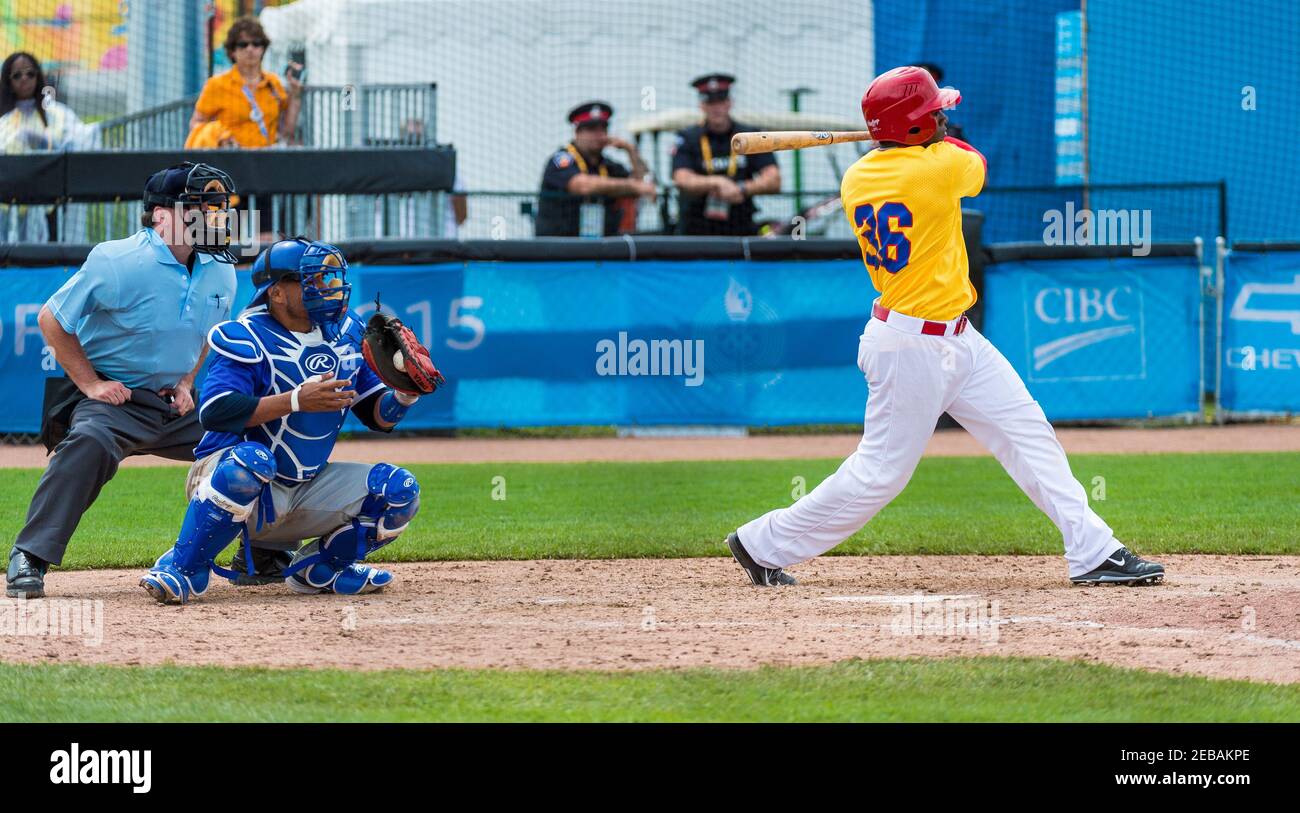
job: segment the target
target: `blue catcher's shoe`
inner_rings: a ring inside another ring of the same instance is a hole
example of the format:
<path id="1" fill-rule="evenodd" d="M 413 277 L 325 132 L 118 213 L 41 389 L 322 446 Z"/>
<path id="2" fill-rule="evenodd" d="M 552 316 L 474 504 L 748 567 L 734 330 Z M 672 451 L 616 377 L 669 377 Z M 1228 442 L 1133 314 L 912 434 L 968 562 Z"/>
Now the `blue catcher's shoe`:
<path id="1" fill-rule="evenodd" d="M 269 509 L 273 504 L 269 485 L 276 472 L 270 450 L 256 443 L 245 442 L 232 447 L 218 463 L 212 473 L 199 484 L 192 496 L 174 546 L 161 556 L 139 583 L 158 602 L 183 604 L 206 592 L 214 566 L 214 559 L 241 531 L 256 502 L 260 509 Z M 219 573 L 232 577 L 237 574 L 223 569 Z"/>
<path id="2" fill-rule="evenodd" d="M 194 597 L 200 596 L 207 590 L 211 573 L 206 566 L 192 572 L 187 572 L 172 562 L 174 550 L 169 550 L 160 557 L 150 571 L 140 580 L 140 584 L 154 599 L 163 604 L 184 604 Z"/>
<path id="3" fill-rule="evenodd" d="M 343 563 L 334 563 L 325 558 L 292 572 L 284 581 L 293 591 L 304 594 L 334 593 L 348 595 L 364 594 L 378 591 L 392 582 L 394 576 L 390 572 L 365 565 L 361 562 Z M 319 544 L 317 539 L 294 554 L 294 564 L 318 554 Z"/>

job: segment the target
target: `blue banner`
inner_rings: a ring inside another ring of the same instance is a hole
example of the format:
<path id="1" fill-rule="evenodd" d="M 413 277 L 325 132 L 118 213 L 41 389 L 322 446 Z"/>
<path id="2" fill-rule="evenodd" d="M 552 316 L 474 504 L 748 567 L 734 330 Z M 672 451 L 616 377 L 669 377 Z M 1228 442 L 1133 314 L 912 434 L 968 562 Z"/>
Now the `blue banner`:
<path id="1" fill-rule="evenodd" d="M 1300 252 L 1244 253 L 1233 251 L 1225 263 L 1223 331 L 1224 335 L 1221 360 L 1221 405 L 1229 414 L 1300 413 Z"/>
<path id="2" fill-rule="evenodd" d="M 52 349 L 46 346 L 37 324 L 39 311 L 45 302 L 77 269 L 68 267 L 48 267 L 35 269 L 13 268 L 0 269 L 0 361 L 0 396 L 5 406 L 0 412 L 0 432 L 35 432 L 39 430 L 45 377 L 63 374 L 56 362 Z"/>
<path id="3" fill-rule="evenodd" d="M 448 379 L 447 389 L 420 401 L 403 422 L 404 428 L 593 424 L 642 425 L 671 424 L 766 425 L 861 421 L 867 388 L 856 366 L 857 341 L 876 295 L 859 260 L 812 262 L 655 262 L 475 263 L 352 266 L 353 308 L 364 316 L 373 311 L 375 299 L 413 328 Z M 7 403 L 0 431 L 33 432 L 39 429 L 41 378 L 59 374 L 34 324 L 40 307 L 72 269 L 0 270 L 6 308 L 0 326 L 2 385 Z M 247 273 L 241 273 L 238 303 L 246 302 L 251 291 Z M 347 428 L 361 430 L 351 418 Z"/>
<path id="4" fill-rule="evenodd" d="M 1137 418 L 1199 414 L 1201 393 L 1200 332 L 1201 323 L 1198 267 L 1192 258 L 1127 258 L 1110 260 L 1034 261 L 996 264 L 986 267 L 984 333 L 1012 363 L 1051 420 Z"/>

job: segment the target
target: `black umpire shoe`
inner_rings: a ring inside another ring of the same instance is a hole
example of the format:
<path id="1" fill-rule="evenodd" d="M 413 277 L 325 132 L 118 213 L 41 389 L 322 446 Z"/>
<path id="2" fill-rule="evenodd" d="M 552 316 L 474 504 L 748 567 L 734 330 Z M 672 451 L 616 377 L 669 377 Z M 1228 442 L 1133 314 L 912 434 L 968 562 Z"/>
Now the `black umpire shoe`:
<path id="1" fill-rule="evenodd" d="M 44 597 L 44 576 L 49 567 L 49 563 L 16 548 L 11 549 L 8 562 L 6 585 L 6 597 L 17 598 L 27 599 Z"/>
<path id="2" fill-rule="evenodd" d="M 1131 552 L 1125 547 L 1121 547 L 1110 555 L 1099 567 L 1086 574 L 1070 578 L 1073 584 L 1125 584 L 1130 585 L 1153 584 L 1162 580 L 1164 576 L 1164 565 L 1142 559 Z"/>
<path id="3" fill-rule="evenodd" d="M 231 563 L 231 569 L 240 574 L 233 582 L 238 586 L 258 586 L 283 582 L 285 578 L 284 571 L 290 564 L 293 556 L 292 552 L 252 547 L 253 574 L 248 573 L 245 542 L 241 538 Z"/>
<path id="4" fill-rule="evenodd" d="M 733 532 L 727 537 L 727 544 L 734 558 L 746 572 L 754 586 L 762 586 L 797 585 L 797 580 L 779 568 L 769 568 L 761 566 L 754 561 L 742 545 L 737 533 Z"/>

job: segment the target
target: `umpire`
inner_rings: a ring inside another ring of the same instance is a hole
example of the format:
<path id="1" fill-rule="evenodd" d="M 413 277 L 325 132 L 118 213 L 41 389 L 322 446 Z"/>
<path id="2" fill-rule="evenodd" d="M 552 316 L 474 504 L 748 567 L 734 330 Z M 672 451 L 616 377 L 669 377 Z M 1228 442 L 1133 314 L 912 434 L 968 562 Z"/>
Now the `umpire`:
<path id="1" fill-rule="evenodd" d="M 228 218 L 233 185 L 228 175 L 212 166 L 187 162 L 163 169 L 147 179 L 143 199 L 142 228 L 131 237 L 97 244 L 79 270 L 43 305 L 37 323 L 68 377 L 47 380 L 41 438 L 54 453 L 37 487 L 23 526 L 9 554 L 5 595 L 14 598 L 36 598 L 44 596 L 44 577 L 50 564 L 59 564 L 79 521 L 126 456 L 146 453 L 189 462 L 203 433 L 195 410 L 194 381 L 207 353 L 206 334 L 214 325 L 230 317 L 236 286 Z"/>

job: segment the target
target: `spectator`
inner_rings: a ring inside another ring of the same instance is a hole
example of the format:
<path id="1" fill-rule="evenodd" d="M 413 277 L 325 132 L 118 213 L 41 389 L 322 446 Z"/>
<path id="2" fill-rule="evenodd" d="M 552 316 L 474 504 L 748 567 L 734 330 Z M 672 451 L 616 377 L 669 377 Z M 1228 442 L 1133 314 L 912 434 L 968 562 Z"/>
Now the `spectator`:
<path id="1" fill-rule="evenodd" d="M 567 119 L 575 127 L 573 139 L 553 154 L 545 167 L 541 185 L 535 236 L 588 237 L 610 236 L 635 229 L 637 197 L 653 200 L 657 194 L 654 184 L 645 180 L 648 170 L 636 147 L 627 140 L 608 136 L 608 123 L 614 111 L 608 103 L 591 100 L 571 110 Z M 605 158 L 603 151 L 608 146 L 626 153 L 632 165 L 631 170 L 619 163 Z"/>
<path id="2" fill-rule="evenodd" d="M 771 154 L 739 155 L 731 153 L 731 138 L 735 133 L 754 130 L 731 119 L 730 88 L 736 77 L 720 73 L 701 76 L 691 83 L 698 93 L 704 123 L 679 131 L 673 148 L 672 177 L 681 194 L 680 216 L 677 233 L 689 235 L 756 235 L 754 195 L 778 193 L 780 187 L 780 170 Z"/>
<path id="3" fill-rule="evenodd" d="M 449 205 L 446 209 L 443 236 L 449 239 L 459 239 L 460 229 L 467 220 L 468 212 L 467 195 L 458 171 L 453 179 L 453 188 L 448 197 Z"/>
<path id="4" fill-rule="evenodd" d="M 55 100 L 41 65 L 33 55 L 25 52 L 17 52 L 8 56 L 0 67 L 0 153 L 12 155 L 41 151 L 75 149 L 83 146 L 93 131 L 82 122 L 70 108 Z M 56 237 L 56 221 L 54 208 L 0 206 L 0 241 L 42 242 Z"/>
<path id="5" fill-rule="evenodd" d="M 211 77 L 206 83 L 196 103 L 186 147 L 236 145 L 246 148 L 268 147 L 280 142 L 291 143 L 296 129 L 301 104 L 302 84 L 295 74 L 301 71 L 301 65 L 292 62 L 283 82 L 277 75 L 262 70 L 263 57 L 270 42 L 262 26 L 254 18 L 241 18 L 232 24 L 223 46 L 233 65 L 230 71 Z"/>
<path id="6" fill-rule="evenodd" d="M 458 170 L 454 176 L 452 190 L 445 197 L 443 209 L 443 225 L 441 236 L 447 239 L 459 239 L 460 228 L 466 222 L 468 214 L 467 196 Z M 428 146 L 424 121 L 417 118 L 409 118 L 403 122 L 400 144 L 410 146 Z M 399 236 L 414 236 L 414 229 L 408 228 L 417 222 L 416 202 L 415 195 L 408 194 L 398 196 L 402 203 L 399 222 Z"/>
<path id="7" fill-rule="evenodd" d="M 917 64 L 917 66 L 927 71 L 934 79 L 937 85 L 943 87 L 944 70 L 938 64 L 929 62 L 922 62 Z M 964 141 L 968 140 L 965 135 L 962 127 L 949 119 L 946 126 L 948 135 Z"/>

